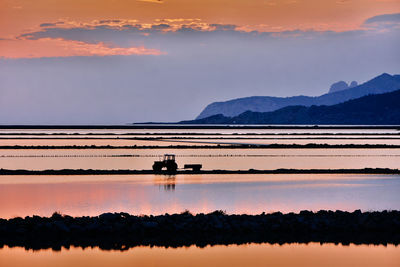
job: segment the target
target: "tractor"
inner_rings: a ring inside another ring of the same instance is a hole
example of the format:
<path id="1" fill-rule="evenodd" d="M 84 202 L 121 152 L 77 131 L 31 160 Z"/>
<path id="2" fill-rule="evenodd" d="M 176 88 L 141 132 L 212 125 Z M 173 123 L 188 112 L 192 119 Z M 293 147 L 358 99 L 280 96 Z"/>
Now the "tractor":
<path id="1" fill-rule="evenodd" d="M 175 160 L 175 155 L 171 154 L 165 154 L 162 161 L 155 161 L 152 167 L 155 172 L 161 172 L 163 168 L 166 168 L 167 172 L 171 173 L 175 173 L 178 167 L 178 166 Z"/>

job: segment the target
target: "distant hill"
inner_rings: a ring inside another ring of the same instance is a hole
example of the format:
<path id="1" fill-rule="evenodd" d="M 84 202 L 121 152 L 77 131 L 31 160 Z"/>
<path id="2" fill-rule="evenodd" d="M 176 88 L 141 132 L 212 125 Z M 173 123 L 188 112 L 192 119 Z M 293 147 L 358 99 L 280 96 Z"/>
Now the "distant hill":
<path id="1" fill-rule="evenodd" d="M 223 116 L 221 114 L 198 120 L 180 122 L 186 124 L 312 124 L 351 125 L 400 125 L 400 89 L 393 92 L 375 95 L 369 95 L 356 99 L 347 101 L 343 103 L 330 106 L 313 106 L 309 107 L 301 106 L 290 106 L 271 112 L 255 112 L 247 111 L 237 116 L 231 118 Z"/>
<path id="2" fill-rule="evenodd" d="M 325 94 L 318 97 L 301 96 L 287 97 L 286 98 L 280 97 L 258 96 L 249 97 L 236 99 L 224 102 L 215 102 L 208 105 L 200 114 L 196 119 L 200 119 L 212 116 L 213 115 L 221 114 L 227 117 L 231 117 L 236 116 L 246 111 L 263 112 L 267 112 L 277 110 L 284 107 L 298 105 L 304 106 L 321 105 L 332 105 L 344 102 L 351 99 L 355 99 L 370 94 L 379 94 L 393 91 L 400 88 L 400 75 L 390 75 L 385 73 L 363 84 L 356 86 L 356 82 L 352 82 L 348 89 L 344 89 L 347 84 L 343 82 L 339 82 L 339 86 L 335 85 L 330 93 Z"/>

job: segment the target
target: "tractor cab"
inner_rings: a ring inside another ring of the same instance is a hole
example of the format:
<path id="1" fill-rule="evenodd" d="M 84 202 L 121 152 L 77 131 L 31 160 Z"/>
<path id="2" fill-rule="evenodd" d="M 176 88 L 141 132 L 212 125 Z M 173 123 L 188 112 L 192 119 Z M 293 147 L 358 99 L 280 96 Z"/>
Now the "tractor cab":
<path id="1" fill-rule="evenodd" d="M 164 154 L 163 159 L 164 162 L 171 161 L 175 162 L 175 155 L 173 154 Z"/>

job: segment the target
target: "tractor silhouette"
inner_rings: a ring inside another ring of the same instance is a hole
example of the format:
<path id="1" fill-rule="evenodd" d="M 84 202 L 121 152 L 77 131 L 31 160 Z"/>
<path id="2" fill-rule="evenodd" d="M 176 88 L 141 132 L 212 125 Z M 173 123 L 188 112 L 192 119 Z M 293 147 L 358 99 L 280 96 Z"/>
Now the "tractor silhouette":
<path id="1" fill-rule="evenodd" d="M 167 172 L 171 173 L 175 173 L 178 167 L 178 166 L 175 160 L 175 155 L 171 154 L 165 154 L 162 161 L 155 161 L 152 167 L 155 172 L 160 172 L 164 169 L 162 168 L 166 168 Z"/>

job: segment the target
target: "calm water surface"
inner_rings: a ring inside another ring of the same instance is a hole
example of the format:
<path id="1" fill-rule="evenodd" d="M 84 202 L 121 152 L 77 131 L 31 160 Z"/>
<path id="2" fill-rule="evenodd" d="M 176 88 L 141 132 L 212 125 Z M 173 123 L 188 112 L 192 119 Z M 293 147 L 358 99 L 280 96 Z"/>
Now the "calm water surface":
<path id="1" fill-rule="evenodd" d="M 124 251 L 103 251 L 97 248 L 82 249 L 78 248 L 62 249 L 59 253 L 50 250 L 28 251 L 21 248 L 11 248 L 5 247 L 0 250 L 0 266 L 22 267 L 53 266 L 59 267 L 70 266 L 92 266 L 96 267 L 111 266 L 163 266 L 167 267 L 184 266 L 190 266 L 195 267 L 200 266 L 237 267 L 250 266 L 254 267 L 271 266 L 290 267 L 294 266 L 305 267 L 318 267 L 322 266 L 331 267 L 375 267 L 379 266 L 390 267 L 398 267 L 400 263 L 400 246 L 387 245 L 389 246 L 353 245 L 348 246 L 329 244 L 323 245 L 313 243 L 309 244 L 288 244 L 282 245 L 260 244 L 220 246 L 208 246 L 204 248 L 199 248 L 194 246 L 186 248 L 137 247 Z"/>
<path id="2" fill-rule="evenodd" d="M 31 138 L 26 136 L 0 136 L 0 144 L 6 146 L 13 146 L 17 145 L 32 146 L 45 145 L 49 146 L 84 145 L 95 145 L 99 146 L 103 145 L 118 146 L 158 146 L 183 145 L 187 146 L 194 145 L 216 145 L 245 144 L 261 145 L 278 144 L 307 144 L 311 143 L 320 144 L 340 145 L 351 144 L 377 144 L 400 145 L 400 135 L 390 136 L 377 135 L 371 136 L 364 135 L 342 136 L 295 136 L 291 135 L 287 136 L 276 136 L 252 137 L 246 135 L 242 136 L 217 136 L 185 136 L 174 136 L 178 138 L 171 138 L 171 136 L 151 136 L 151 138 L 161 138 L 159 139 L 148 139 L 146 140 L 132 139 L 132 137 L 120 136 L 110 136 L 108 137 L 100 136 L 85 138 L 81 136 L 77 137 L 71 136 L 66 136 L 62 137 L 58 136 L 32 136 Z"/>
<path id="3" fill-rule="evenodd" d="M 0 167 L 7 169 L 29 169 L 33 170 L 58 169 L 151 169 L 153 162 L 166 153 L 175 154 L 178 165 L 182 167 L 187 163 L 198 163 L 203 165 L 203 169 L 210 170 L 220 169 L 224 170 L 242 170 L 255 169 L 268 170 L 281 168 L 296 169 L 351 169 L 374 168 L 399 168 L 400 156 L 400 149 L 223 149 L 218 149 L 111 149 L 60 150 L 56 149 L 46 150 L 0 150 Z"/>
<path id="4" fill-rule="evenodd" d="M 55 133 L 60 134 L 60 133 L 75 134 L 91 134 L 100 133 L 105 134 L 109 133 L 116 134 L 139 134 L 161 134 L 165 133 L 188 134 L 192 133 L 195 134 L 199 133 L 202 134 L 296 134 L 301 133 L 330 134 L 334 133 L 348 134 L 371 133 L 375 134 L 400 133 L 400 130 L 395 127 L 391 129 L 354 129 L 350 128 L 344 129 L 320 129 L 316 128 L 300 129 L 280 129 L 276 128 L 272 129 L 264 128 L 266 129 L 243 129 L 239 128 L 225 129 L 180 129 L 178 125 L 176 129 L 1 129 L 0 132 L 9 134 L 20 133 L 42 133 L 51 134 Z"/>
<path id="5" fill-rule="evenodd" d="M 81 216 L 88 215 L 95 216 L 105 212 L 127 212 L 131 214 L 153 214 L 176 213 L 188 210 L 194 213 L 207 213 L 216 210 L 223 210 L 229 213 L 241 213 L 256 214 L 276 211 L 287 212 L 305 210 L 312 210 L 317 211 L 323 209 L 334 210 L 338 209 L 352 211 L 358 209 L 365 211 L 372 210 L 400 210 L 400 175 L 305 175 L 301 174 L 285 175 L 257 175 L 196 175 L 158 176 L 154 175 L 122 176 L 115 175 L 97 176 L 0 176 L 0 218 L 21 217 L 34 215 L 49 216 L 56 211 L 74 216 Z"/>
<path id="6" fill-rule="evenodd" d="M 224 210 L 228 213 L 295 212 L 302 210 L 336 209 L 351 211 L 358 209 L 365 211 L 400 209 L 400 175 L 306 175 L 302 174 L 284 175 L 264 175 L 179 175 L 173 176 L 151 175 L 59 176 L 0 176 L 0 218 L 22 217 L 36 215 L 49 216 L 56 211 L 74 216 L 95 216 L 105 212 L 126 212 L 137 215 L 148 214 L 178 213 L 187 210 L 196 213 Z M 97 267 L 106 266 L 256 266 L 341 266 L 375 266 L 400 266 L 400 246 L 339 245 L 313 244 L 287 244 L 283 245 L 259 244 L 178 248 L 138 247 L 124 251 L 103 251 L 98 248 L 83 249 L 79 248 L 63 249 L 59 252 L 49 250 L 27 251 L 22 248 L 0 247 L 0 266 L 93 266 Z M 290 168 L 307 169 L 377 168 L 399 168 L 400 149 L 149 149 L 116 149 L 112 150 L 0 150 L 0 168 L 15 169 L 62 169 L 66 168 L 99 169 L 150 169 L 154 160 L 164 153 L 175 153 L 180 166 L 186 163 L 202 163 L 205 169 L 226 169 L 233 170 Z M 261 144 L 306 144 L 310 143 L 331 144 L 400 144 L 400 131 L 396 129 L 180 129 L 147 129 L 106 130 L 102 129 L 84 130 L 77 129 L 47 130 L 12 130 L 0 130 L 6 139 L 0 139 L 0 145 L 110 145 L 114 146 L 169 145 L 221 145 L 234 143 Z M 27 136 L 41 139 L 22 139 L 14 133 L 41 133 L 92 134 L 83 136 L 98 139 L 71 139 L 77 136 L 48 136 L 62 139 L 48 139 L 44 136 Z M 124 133 L 137 134 L 149 133 L 153 137 L 162 137 L 166 140 L 128 140 Z M 188 138 L 184 140 L 168 139 L 172 136 Z M 233 139 L 236 134 L 244 139 Z M 92 136 L 97 133 L 110 135 Z"/>

